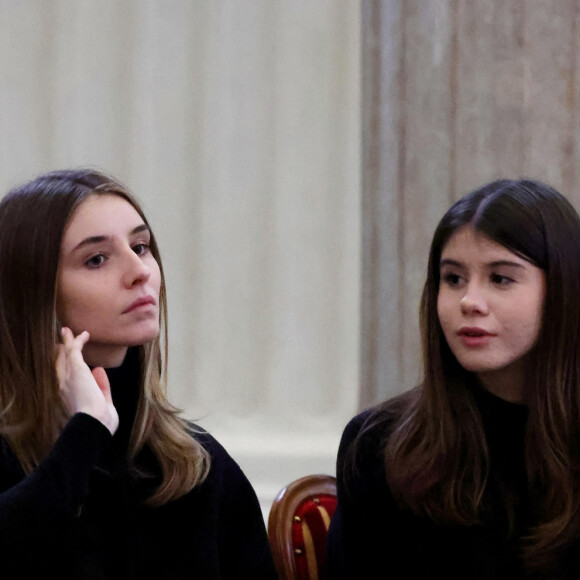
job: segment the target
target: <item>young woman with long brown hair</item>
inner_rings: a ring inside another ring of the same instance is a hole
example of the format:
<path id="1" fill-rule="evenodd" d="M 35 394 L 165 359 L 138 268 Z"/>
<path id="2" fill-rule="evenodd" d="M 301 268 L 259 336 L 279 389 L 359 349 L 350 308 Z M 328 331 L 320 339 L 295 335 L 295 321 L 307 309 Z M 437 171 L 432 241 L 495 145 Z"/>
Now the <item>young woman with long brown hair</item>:
<path id="1" fill-rule="evenodd" d="M 339 505 L 330 529 L 329 552 L 330 578 L 460 578 L 465 579 L 578 578 L 580 567 L 580 218 L 568 201 L 556 191 L 540 182 L 503 180 L 491 183 L 457 201 L 442 218 L 433 237 L 421 307 L 424 374 L 422 385 L 354 418 L 345 429 L 338 456 Z"/>
<path id="2" fill-rule="evenodd" d="M 276 578 L 259 505 L 252 488 L 238 466 L 209 434 L 182 419 L 166 398 L 166 293 L 159 251 L 151 229 L 137 202 L 118 181 L 92 169 L 48 172 L 7 194 L 0 203 L 0 577 L 9 578 L 55 577 L 81 579 Z"/>

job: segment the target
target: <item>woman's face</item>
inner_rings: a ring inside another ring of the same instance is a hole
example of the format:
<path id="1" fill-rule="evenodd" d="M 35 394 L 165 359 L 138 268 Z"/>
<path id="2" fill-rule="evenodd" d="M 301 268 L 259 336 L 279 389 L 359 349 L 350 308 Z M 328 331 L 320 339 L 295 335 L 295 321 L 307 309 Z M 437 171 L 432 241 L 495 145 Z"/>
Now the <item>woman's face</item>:
<path id="1" fill-rule="evenodd" d="M 527 357 L 536 342 L 540 331 L 545 293 L 545 278 L 543 270 L 533 265 L 469 226 L 463 226 L 453 234 L 443 249 L 440 265 L 440 283 L 438 297 L 438 315 L 447 343 L 460 364 L 467 370 L 477 374 L 487 389 L 509 400 L 521 400 L 524 381 Z"/>
<path id="2" fill-rule="evenodd" d="M 84 361 L 93 366 L 117 366 L 122 363 L 128 347 L 143 344 L 156 338 L 159 333 L 159 296 L 161 280 L 159 267 L 149 248 L 150 236 L 149 230 L 133 206 L 119 195 L 107 194 L 91 196 L 81 203 L 70 220 L 64 232 L 58 271 L 57 298 L 57 315 L 62 325 L 71 328 L 75 336 L 85 330 L 90 333 L 90 338 L 83 350 Z"/>

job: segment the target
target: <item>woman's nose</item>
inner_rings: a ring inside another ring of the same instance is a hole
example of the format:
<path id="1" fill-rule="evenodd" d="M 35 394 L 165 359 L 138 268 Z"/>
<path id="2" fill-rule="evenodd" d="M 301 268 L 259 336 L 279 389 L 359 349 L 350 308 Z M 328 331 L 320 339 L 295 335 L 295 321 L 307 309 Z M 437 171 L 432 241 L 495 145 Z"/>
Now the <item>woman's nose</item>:
<path id="1" fill-rule="evenodd" d="M 487 302 L 480 288 L 474 285 L 469 285 L 465 293 L 461 299 L 460 302 L 461 309 L 464 314 L 477 314 L 486 315 L 489 311 Z"/>
<path id="2" fill-rule="evenodd" d="M 151 275 L 151 271 L 148 265 L 144 262 L 140 256 L 136 254 L 131 250 L 130 255 L 127 256 L 125 266 L 125 270 L 123 274 L 123 282 L 125 286 L 129 288 L 137 284 L 143 283 L 147 281 Z"/>

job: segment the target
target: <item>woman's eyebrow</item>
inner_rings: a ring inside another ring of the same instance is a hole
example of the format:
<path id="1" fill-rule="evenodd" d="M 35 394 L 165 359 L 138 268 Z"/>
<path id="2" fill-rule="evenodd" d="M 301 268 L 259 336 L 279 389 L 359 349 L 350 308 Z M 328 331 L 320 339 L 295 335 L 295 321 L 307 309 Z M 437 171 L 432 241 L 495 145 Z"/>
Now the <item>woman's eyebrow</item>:
<path id="1" fill-rule="evenodd" d="M 150 230 L 149 226 L 147 224 L 143 223 L 135 228 L 130 232 L 130 235 L 135 235 L 133 234 L 139 233 L 145 231 L 149 232 Z"/>
<path id="2" fill-rule="evenodd" d="M 496 260 L 486 264 L 487 267 L 496 268 L 494 267 L 504 266 L 521 268 L 525 268 L 524 264 L 507 260 Z M 466 266 L 462 263 L 452 259 L 445 258 L 440 261 L 440 268 L 447 265 L 463 268 Z"/>
<path id="3" fill-rule="evenodd" d="M 464 264 L 458 261 L 446 258 L 440 260 L 440 268 L 444 267 L 445 266 L 452 266 L 460 268 L 465 268 Z"/>
<path id="4" fill-rule="evenodd" d="M 103 242 L 111 239 L 111 236 L 100 235 L 98 236 L 91 236 L 84 239 L 72 249 L 73 252 L 88 245 L 90 245 Z M 141 232 L 145 231 L 149 232 L 150 228 L 144 223 L 136 227 L 131 231 L 129 235 L 134 235 Z"/>
<path id="5" fill-rule="evenodd" d="M 494 261 L 488 264 L 490 267 L 505 266 L 521 268 L 525 268 L 524 264 L 507 260 L 497 260 L 499 261 Z"/>

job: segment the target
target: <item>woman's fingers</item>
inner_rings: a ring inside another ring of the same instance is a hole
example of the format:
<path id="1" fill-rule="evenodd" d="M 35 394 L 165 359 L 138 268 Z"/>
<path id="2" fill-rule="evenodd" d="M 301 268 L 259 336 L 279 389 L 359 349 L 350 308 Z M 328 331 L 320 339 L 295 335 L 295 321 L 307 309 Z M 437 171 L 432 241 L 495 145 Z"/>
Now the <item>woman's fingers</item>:
<path id="1" fill-rule="evenodd" d="M 82 349 L 91 336 L 85 331 L 75 337 L 72 331 L 64 326 L 61 333 L 62 337 L 62 344 L 56 344 L 56 358 L 55 365 L 63 399 L 71 414 L 78 412 L 84 412 L 100 420 L 114 434 L 118 425 L 118 416 L 113 403 L 108 378 L 103 368 L 98 367 L 91 372 L 82 355 Z"/>
<path id="2" fill-rule="evenodd" d="M 90 337 L 89 333 L 86 331 L 81 332 L 78 336 L 75 337 L 71 330 L 67 327 L 63 327 L 61 333 L 62 338 L 64 347 L 68 354 L 71 355 L 77 354 L 81 356 L 82 349 Z"/>
<path id="3" fill-rule="evenodd" d="M 88 338 L 88 333 L 81 333 L 76 339 L 71 330 L 64 326 L 61 330 L 62 344 L 56 344 L 57 351 L 56 366 L 57 375 L 62 388 L 66 383 L 74 369 L 74 363 L 83 365 L 84 363 L 82 356 L 82 347 Z M 81 335 L 86 334 L 86 336 Z"/>

